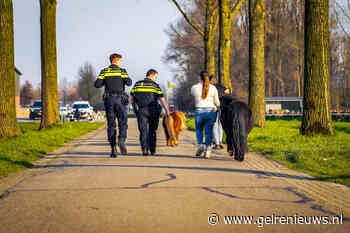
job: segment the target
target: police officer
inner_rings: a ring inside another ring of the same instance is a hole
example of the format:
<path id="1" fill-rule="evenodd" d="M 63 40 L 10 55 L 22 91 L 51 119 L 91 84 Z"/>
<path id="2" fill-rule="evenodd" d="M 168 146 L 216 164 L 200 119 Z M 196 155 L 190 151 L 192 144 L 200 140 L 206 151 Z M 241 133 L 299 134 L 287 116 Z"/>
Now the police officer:
<path id="1" fill-rule="evenodd" d="M 108 126 L 107 131 L 108 138 L 111 148 L 111 153 L 110 157 L 114 158 L 117 157 L 116 138 L 116 118 L 117 116 L 119 132 L 118 139 L 118 145 L 120 149 L 121 154 L 126 155 L 127 153 L 127 149 L 125 145 L 125 141 L 127 136 L 128 121 L 127 112 L 127 107 L 129 103 L 129 98 L 125 91 L 125 85 L 130 86 L 132 85 L 132 81 L 129 77 L 126 70 L 120 67 L 121 63 L 122 56 L 118 54 L 111 54 L 110 59 L 111 65 L 101 71 L 95 82 L 95 87 L 98 88 L 105 87 L 104 102 Z"/>
<path id="2" fill-rule="evenodd" d="M 131 102 L 134 108 L 137 117 L 139 132 L 140 130 L 140 142 L 142 150 L 143 155 L 146 156 L 150 154 L 155 156 L 156 150 L 156 131 L 158 127 L 160 115 L 162 109 L 158 101 L 159 100 L 165 110 L 166 117 L 169 117 L 169 111 L 168 106 L 165 99 L 162 91 L 159 86 L 156 82 L 158 77 L 158 73 L 155 69 L 151 69 L 146 73 L 146 78 L 135 83 L 135 84 L 131 91 Z"/>

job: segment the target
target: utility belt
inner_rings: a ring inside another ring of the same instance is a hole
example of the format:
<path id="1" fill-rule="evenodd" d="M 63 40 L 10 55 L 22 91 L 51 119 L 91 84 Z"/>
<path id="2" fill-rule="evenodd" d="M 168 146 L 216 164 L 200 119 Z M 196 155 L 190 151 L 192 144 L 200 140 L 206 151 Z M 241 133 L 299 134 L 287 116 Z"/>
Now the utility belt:
<path id="1" fill-rule="evenodd" d="M 144 104 L 139 103 L 135 102 L 133 106 L 135 113 L 140 109 L 143 108 L 149 108 L 156 111 L 161 111 L 162 109 L 161 105 L 157 102 L 156 103 Z"/>
<path id="2" fill-rule="evenodd" d="M 120 92 L 112 93 L 105 92 L 103 95 L 103 100 L 106 100 L 106 98 L 113 97 L 120 97 L 121 99 L 121 103 L 125 105 L 128 105 L 129 103 L 129 98 L 128 94 L 123 91 Z"/>
<path id="3" fill-rule="evenodd" d="M 118 97 L 125 93 L 126 92 L 120 91 L 122 92 L 117 92 L 113 93 L 105 92 L 103 95 L 104 98 L 111 97 Z"/>

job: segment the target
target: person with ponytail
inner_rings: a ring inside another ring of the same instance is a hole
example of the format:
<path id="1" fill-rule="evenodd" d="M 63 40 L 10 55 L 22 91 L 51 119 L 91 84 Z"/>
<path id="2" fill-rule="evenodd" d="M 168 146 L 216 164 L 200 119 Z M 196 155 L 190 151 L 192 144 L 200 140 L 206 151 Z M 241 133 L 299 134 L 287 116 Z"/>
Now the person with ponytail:
<path id="1" fill-rule="evenodd" d="M 220 107 L 220 103 L 218 95 L 218 91 L 214 85 L 210 84 L 209 77 L 208 73 L 205 71 L 200 72 L 200 80 L 198 84 L 193 85 L 191 89 L 191 93 L 195 100 L 195 119 L 196 135 L 198 147 L 197 151 L 196 156 L 200 156 L 204 154 L 205 158 L 209 158 L 211 154 L 211 146 L 213 131 L 213 126 L 216 120 L 216 112 L 218 107 Z M 205 132 L 205 145 L 203 145 L 203 129 Z"/>

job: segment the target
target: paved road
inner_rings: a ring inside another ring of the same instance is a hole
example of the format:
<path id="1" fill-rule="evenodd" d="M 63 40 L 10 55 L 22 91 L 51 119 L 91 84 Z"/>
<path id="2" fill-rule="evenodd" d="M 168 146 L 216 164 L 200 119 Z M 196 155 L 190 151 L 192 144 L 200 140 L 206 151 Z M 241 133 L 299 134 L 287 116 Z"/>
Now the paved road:
<path id="1" fill-rule="evenodd" d="M 0 181 L 0 233 L 45 232 L 91 233 L 116 232 L 255 232 L 263 230 L 267 232 L 350 232 L 350 189 L 341 185 L 316 181 L 310 176 L 295 172 L 253 153 L 248 154 L 246 162 L 241 163 L 233 161 L 225 154 L 217 153 L 210 159 L 195 159 L 194 133 L 187 131 L 181 135 L 180 147 L 172 148 L 164 147 L 163 131 L 159 132 L 158 152 L 160 156 L 141 157 L 135 118 L 129 120 L 128 142 L 129 155 L 113 159 L 108 157 L 109 149 L 106 142 L 105 129 L 101 129 L 85 136 L 39 161 L 35 168 L 14 174 Z M 322 224 L 291 224 L 293 220 L 305 221 L 304 216 L 324 216 L 323 222 L 332 221 L 333 216 L 344 212 L 343 224 L 326 225 Z M 225 224 L 225 215 L 230 216 L 253 216 L 256 224 Z M 208 216 L 213 213 L 219 214 L 219 222 L 215 225 L 208 224 Z"/>

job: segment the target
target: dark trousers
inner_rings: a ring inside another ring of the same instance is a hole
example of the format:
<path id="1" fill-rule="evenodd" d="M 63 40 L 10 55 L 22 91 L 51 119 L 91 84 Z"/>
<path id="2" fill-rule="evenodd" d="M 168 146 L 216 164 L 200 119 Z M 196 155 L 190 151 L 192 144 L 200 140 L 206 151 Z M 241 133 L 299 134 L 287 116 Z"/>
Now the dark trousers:
<path id="1" fill-rule="evenodd" d="M 158 128 L 160 114 L 161 112 L 161 108 L 160 106 L 158 107 L 147 107 L 139 108 L 136 114 L 138 122 L 138 126 L 140 133 L 140 142 L 143 153 L 144 152 L 148 151 L 153 154 L 156 152 L 156 132 Z"/>
<path id="2" fill-rule="evenodd" d="M 108 140 L 110 144 L 112 147 L 116 145 L 116 119 L 117 117 L 119 131 L 118 142 L 121 144 L 125 143 L 126 138 L 127 136 L 128 120 L 127 105 L 122 104 L 121 102 L 121 98 L 119 97 L 108 97 L 104 100 L 107 122 L 108 126 L 107 130 Z"/>

